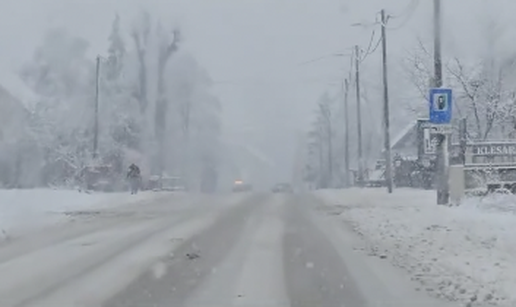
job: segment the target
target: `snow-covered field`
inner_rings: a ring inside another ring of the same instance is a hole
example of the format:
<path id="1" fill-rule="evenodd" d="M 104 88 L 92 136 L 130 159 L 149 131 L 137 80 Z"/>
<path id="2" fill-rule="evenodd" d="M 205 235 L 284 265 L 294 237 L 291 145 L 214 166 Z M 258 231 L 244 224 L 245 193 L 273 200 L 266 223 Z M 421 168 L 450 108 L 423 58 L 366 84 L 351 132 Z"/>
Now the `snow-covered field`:
<path id="1" fill-rule="evenodd" d="M 436 296 L 463 303 L 467 306 L 516 306 L 516 195 L 499 195 L 482 198 L 466 199 L 459 207 L 436 206 L 436 192 L 406 189 L 397 189 L 390 195 L 383 189 L 351 189 L 349 190 L 328 190 L 315 192 L 330 206 L 320 209 L 343 220 L 364 239 L 363 249 L 367 254 L 380 257 L 409 272 L 412 279 L 419 281 L 421 291 L 425 290 Z"/>
<path id="2" fill-rule="evenodd" d="M 17 232 L 58 222 L 66 219 L 64 212 L 98 208 L 107 208 L 124 204 L 141 201 L 155 197 L 159 197 L 160 193 L 148 192 L 143 192 L 136 195 L 130 195 L 130 193 L 81 193 L 77 191 L 69 190 L 34 189 L 30 190 L 0 190 L 0 240 Z"/>

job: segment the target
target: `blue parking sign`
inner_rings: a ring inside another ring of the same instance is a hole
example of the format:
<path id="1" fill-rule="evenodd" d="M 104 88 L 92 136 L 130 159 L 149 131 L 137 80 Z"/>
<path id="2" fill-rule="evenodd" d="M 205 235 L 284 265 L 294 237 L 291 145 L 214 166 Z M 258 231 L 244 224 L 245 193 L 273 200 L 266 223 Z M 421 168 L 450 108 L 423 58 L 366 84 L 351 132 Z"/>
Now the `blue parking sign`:
<path id="1" fill-rule="evenodd" d="M 452 114 L 452 90 L 444 88 L 430 88 L 429 107 L 429 119 L 430 123 L 437 124 L 447 124 L 451 122 Z"/>

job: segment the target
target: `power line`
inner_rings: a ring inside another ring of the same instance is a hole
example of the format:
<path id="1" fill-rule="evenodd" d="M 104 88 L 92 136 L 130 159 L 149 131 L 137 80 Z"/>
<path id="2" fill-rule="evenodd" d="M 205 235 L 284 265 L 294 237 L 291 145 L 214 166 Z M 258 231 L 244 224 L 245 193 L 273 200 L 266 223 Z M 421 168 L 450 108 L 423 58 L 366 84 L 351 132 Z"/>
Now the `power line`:
<path id="1" fill-rule="evenodd" d="M 400 18 L 406 15 L 409 15 L 409 17 L 418 6 L 420 4 L 420 0 L 411 0 L 411 1 L 403 11 L 398 15 L 394 15 L 390 14 L 389 16 L 394 19 Z"/>
<path id="2" fill-rule="evenodd" d="M 305 61 L 292 64 L 292 66 L 283 68 L 274 68 L 257 72 L 254 75 L 264 74 L 282 71 L 287 71 L 320 61 L 326 59 L 340 57 L 348 57 L 352 58 L 352 54 L 344 52 L 334 52 L 336 53 L 328 54 L 322 56 L 310 59 Z M 235 78 L 217 81 L 216 79 L 213 83 L 216 84 L 222 84 L 237 85 L 237 83 L 240 83 L 245 80 L 256 79 L 256 76 L 244 76 L 246 77 Z M 252 82 L 254 81 L 249 81 Z"/>
<path id="3" fill-rule="evenodd" d="M 407 16 L 401 23 L 401 24 L 395 27 L 390 27 L 392 28 L 385 27 L 389 30 L 397 30 L 402 28 L 408 23 L 418 7 L 420 3 L 420 0 L 412 0 L 407 7 L 403 13 L 397 16 L 395 15 L 388 15 L 387 18 L 387 23 L 390 18 L 395 19 L 400 18 L 405 15 Z"/>
<path id="4" fill-rule="evenodd" d="M 381 41 L 381 37 L 380 37 L 377 42 L 375 46 L 372 50 L 365 54 L 363 58 L 362 57 L 361 62 L 363 62 L 367 57 L 368 56 L 371 54 L 372 54 L 377 50 L 380 45 Z"/>
<path id="5" fill-rule="evenodd" d="M 364 56 L 361 60 L 361 62 L 365 60 L 366 57 L 370 54 L 371 48 L 373 44 L 374 37 L 376 32 L 374 29 L 371 34 L 371 38 L 370 39 L 369 44 L 366 51 L 365 50 L 365 54 Z"/>
<path id="6" fill-rule="evenodd" d="M 335 54 L 330 54 L 312 59 L 310 60 L 298 63 L 297 66 L 301 66 L 313 63 L 324 59 L 338 57 L 347 57 L 353 55 L 350 53 L 333 53 Z"/>

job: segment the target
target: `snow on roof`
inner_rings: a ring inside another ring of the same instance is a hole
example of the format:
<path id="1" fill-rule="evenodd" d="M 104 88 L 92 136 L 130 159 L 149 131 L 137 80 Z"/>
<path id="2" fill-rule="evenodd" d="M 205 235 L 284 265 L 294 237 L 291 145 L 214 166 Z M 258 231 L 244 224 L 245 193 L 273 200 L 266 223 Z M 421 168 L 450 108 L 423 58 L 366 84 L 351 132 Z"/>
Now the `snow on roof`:
<path id="1" fill-rule="evenodd" d="M 415 128 L 417 124 L 417 120 L 410 122 L 404 129 L 403 128 L 397 136 L 391 140 L 391 148 L 393 148 L 397 146 L 405 137 L 406 136 Z"/>

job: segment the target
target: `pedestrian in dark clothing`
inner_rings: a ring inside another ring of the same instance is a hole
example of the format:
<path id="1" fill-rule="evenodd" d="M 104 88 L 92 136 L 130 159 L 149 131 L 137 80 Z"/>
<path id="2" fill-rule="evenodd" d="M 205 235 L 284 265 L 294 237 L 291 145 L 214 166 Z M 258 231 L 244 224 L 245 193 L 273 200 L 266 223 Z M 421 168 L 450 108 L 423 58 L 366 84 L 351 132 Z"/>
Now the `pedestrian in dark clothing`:
<path id="1" fill-rule="evenodd" d="M 138 191 L 141 178 L 140 170 L 138 166 L 137 167 L 134 163 L 129 166 L 129 170 L 127 174 L 127 180 L 128 178 L 130 184 L 131 194 L 137 194 Z"/>

